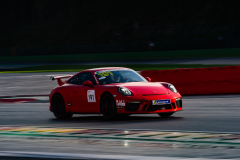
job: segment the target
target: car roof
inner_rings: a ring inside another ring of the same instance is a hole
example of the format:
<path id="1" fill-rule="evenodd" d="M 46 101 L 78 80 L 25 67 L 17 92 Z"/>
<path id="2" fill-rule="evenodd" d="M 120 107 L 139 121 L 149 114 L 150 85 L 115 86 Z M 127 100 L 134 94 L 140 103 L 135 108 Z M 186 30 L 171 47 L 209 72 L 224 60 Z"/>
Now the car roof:
<path id="1" fill-rule="evenodd" d="M 84 72 L 87 71 L 96 72 L 97 71 L 104 70 L 117 69 L 128 69 L 130 68 L 120 67 L 106 67 L 102 68 L 96 68 L 84 70 Z"/>

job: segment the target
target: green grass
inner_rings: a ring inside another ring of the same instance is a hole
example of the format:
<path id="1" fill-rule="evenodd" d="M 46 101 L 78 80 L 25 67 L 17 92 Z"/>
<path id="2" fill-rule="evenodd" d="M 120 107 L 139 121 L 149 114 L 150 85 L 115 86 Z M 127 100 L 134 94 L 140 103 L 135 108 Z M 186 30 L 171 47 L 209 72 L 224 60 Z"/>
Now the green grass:
<path id="1" fill-rule="evenodd" d="M 45 65 L 41 66 L 27 67 L 19 68 L 14 70 L 8 71 L 4 71 L 0 72 L 1 73 L 18 73 L 37 72 L 78 72 L 87 69 L 103 67 L 125 67 L 130 68 L 136 70 L 165 70 L 181 68 L 199 68 L 214 67 L 227 66 L 225 65 L 211 65 L 191 64 L 145 64 L 147 65 L 143 64 L 130 65 L 126 64 L 127 65 Z"/>
<path id="2" fill-rule="evenodd" d="M 133 59 L 131 60 L 138 59 L 150 59 L 171 58 L 196 58 L 217 57 L 240 57 L 240 48 L 225 48 L 223 49 L 214 49 L 192 50 L 183 50 L 167 51 L 163 51 L 141 52 L 132 52 L 110 53 L 106 53 L 84 54 L 77 54 L 55 55 L 46 55 L 24 56 L 6 56 L 0 57 L 0 62 L 64 62 L 79 61 L 104 60 L 118 60 Z"/>

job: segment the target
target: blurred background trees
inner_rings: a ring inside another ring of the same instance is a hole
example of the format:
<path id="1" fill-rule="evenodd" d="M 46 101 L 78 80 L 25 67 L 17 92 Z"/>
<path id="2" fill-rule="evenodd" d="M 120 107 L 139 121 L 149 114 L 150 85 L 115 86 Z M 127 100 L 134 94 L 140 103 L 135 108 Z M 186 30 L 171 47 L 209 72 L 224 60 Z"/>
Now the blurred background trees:
<path id="1" fill-rule="evenodd" d="M 0 49 L 13 48 L 42 47 L 99 44 L 124 43 L 153 41 L 158 42 L 164 42 L 174 40 L 179 40 L 209 38 L 220 41 L 225 41 L 228 37 L 239 36 L 239 28 L 240 12 L 237 0 L 226 1 L 192 0 L 169 0 L 165 1 L 161 0 L 123 0 L 119 1 L 101 0 L 44 0 L 7 0 L 1 1 L 0 10 L 1 15 L 0 32 Z M 211 46 L 208 48 L 225 47 L 220 45 L 215 46 Z"/>

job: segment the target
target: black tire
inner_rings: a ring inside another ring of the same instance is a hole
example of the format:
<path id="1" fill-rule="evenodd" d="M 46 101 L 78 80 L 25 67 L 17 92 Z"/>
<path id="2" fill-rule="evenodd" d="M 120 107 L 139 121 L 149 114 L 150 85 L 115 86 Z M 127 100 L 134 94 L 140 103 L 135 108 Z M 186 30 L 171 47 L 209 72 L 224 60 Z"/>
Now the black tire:
<path id="1" fill-rule="evenodd" d="M 117 117 L 116 104 L 114 99 L 112 95 L 108 93 L 106 94 L 104 94 L 101 100 L 101 104 L 100 104 L 102 115 L 103 113 L 104 118 L 111 120 L 111 119 L 115 119 Z"/>
<path id="2" fill-rule="evenodd" d="M 175 112 L 171 112 L 167 113 L 158 113 L 158 115 L 165 118 L 170 116 Z"/>
<path id="3" fill-rule="evenodd" d="M 66 113 L 65 107 L 65 103 L 63 97 L 62 98 L 61 94 L 55 94 L 52 99 L 52 109 L 54 116 L 58 119 L 64 119 L 71 118 L 73 115 L 74 114 Z"/>
<path id="4" fill-rule="evenodd" d="M 118 114 L 120 117 L 128 117 L 132 114 L 124 113 Z"/>

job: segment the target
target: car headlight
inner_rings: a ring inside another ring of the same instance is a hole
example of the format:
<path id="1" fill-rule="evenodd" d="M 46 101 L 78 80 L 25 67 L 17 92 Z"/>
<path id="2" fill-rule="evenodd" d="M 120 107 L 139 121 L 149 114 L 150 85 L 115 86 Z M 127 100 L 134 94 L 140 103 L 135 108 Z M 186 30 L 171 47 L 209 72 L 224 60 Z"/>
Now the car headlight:
<path id="1" fill-rule="evenodd" d="M 131 96 L 132 94 L 132 92 L 128 89 L 124 87 L 119 87 L 118 89 L 119 93 L 121 93 L 123 95 L 127 96 Z"/>
<path id="2" fill-rule="evenodd" d="M 175 87 L 171 84 L 168 84 L 168 87 L 172 92 L 177 93 L 177 91 Z"/>

